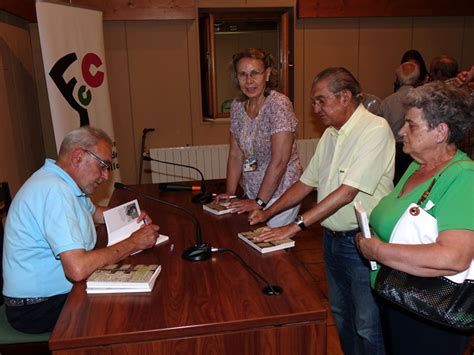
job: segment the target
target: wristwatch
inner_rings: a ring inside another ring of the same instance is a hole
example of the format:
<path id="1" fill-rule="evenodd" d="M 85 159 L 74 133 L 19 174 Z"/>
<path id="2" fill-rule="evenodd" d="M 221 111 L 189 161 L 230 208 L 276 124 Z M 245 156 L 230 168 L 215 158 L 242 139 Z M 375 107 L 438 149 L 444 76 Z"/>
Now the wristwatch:
<path id="1" fill-rule="evenodd" d="M 302 215 L 298 215 L 295 219 L 295 223 L 301 230 L 305 230 L 306 229 L 306 225 L 304 224 L 304 220 Z"/>
<path id="2" fill-rule="evenodd" d="M 265 208 L 267 205 L 268 204 L 261 199 L 262 198 L 257 197 L 255 200 L 258 206 L 262 207 L 260 208 Z"/>

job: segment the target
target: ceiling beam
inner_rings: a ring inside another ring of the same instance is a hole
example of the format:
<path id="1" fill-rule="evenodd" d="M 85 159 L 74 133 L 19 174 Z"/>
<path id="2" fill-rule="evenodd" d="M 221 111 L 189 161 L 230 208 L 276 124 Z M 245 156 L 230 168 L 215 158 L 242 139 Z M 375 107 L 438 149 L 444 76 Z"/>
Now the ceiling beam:
<path id="1" fill-rule="evenodd" d="M 57 0 L 52 2 L 82 6 L 103 11 L 104 20 L 172 20 L 195 19 L 196 15 L 196 0 L 98 0 Z M 0 0 L 0 9 L 27 20 L 31 22 L 36 22 L 35 0 Z"/>

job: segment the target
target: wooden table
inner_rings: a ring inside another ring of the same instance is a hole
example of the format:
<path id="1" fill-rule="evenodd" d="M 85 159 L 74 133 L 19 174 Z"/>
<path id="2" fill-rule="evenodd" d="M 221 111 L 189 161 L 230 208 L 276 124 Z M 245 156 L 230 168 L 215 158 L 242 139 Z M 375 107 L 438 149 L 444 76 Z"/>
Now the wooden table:
<path id="1" fill-rule="evenodd" d="M 262 293 L 264 284 L 256 278 L 231 253 L 214 253 L 211 259 L 199 262 L 189 262 L 181 258 L 181 253 L 195 242 L 195 228 L 193 222 L 185 213 L 143 198 L 138 197 L 141 208 L 147 211 L 160 228 L 160 233 L 171 236 L 169 242 L 127 258 L 126 263 L 158 263 L 163 266 L 152 293 L 87 295 L 85 291 L 85 284 L 81 283 L 74 286 L 50 339 L 49 345 L 54 354 L 281 354 L 326 354 L 326 322 L 327 312 L 321 299 L 321 292 L 297 259 L 285 250 L 263 255 L 252 249 L 237 238 L 237 233 L 252 229 L 247 223 L 247 215 L 232 215 L 216 216 L 202 211 L 202 206 L 191 202 L 191 191 L 160 192 L 155 184 L 133 186 L 138 190 L 158 198 L 184 206 L 194 212 L 201 223 L 204 241 L 216 247 L 225 247 L 235 251 L 258 272 L 271 283 L 281 286 L 285 292 L 277 296 L 267 296 Z M 111 200 L 111 207 L 136 198 L 132 192 L 116 190 Z M 105 229 L 100 226 L 98 246 L 105 245 Z"/>

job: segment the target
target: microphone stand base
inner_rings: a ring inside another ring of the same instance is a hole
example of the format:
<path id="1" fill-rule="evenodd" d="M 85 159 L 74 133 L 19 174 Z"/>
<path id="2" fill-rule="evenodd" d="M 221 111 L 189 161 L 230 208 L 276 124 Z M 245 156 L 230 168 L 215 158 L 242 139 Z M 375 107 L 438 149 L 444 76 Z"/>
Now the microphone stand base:
<path id="1" fill-rule="evenodd" d="M 212 254 L 211 249 L 211 245 L 209 244 L 202 244 L 200 245 L 195 245 L 191 247 L 184 251 L 183 255 L 182 253 L 182 258 L 189 261 L 201 261 L 206 260 L 210 258 Z"/>
<path id="2" fill-rule="evenodd" d="M 283 288 L 279 287 L 281 286 L 273 285 L 268 285 L 262 289 L 262 291 L 265 295 L 272 296 L 281 295 L 279 294 L 283 293 Z"/>
<path id="3" fill-rule="evenodd" d="M 205 194 L 201 193 L 192 198 L 192 202 L 196 203 L 205 204 L 210 203 L 213 199 L 213 198 L 212 194 L 206 193 Z"/>

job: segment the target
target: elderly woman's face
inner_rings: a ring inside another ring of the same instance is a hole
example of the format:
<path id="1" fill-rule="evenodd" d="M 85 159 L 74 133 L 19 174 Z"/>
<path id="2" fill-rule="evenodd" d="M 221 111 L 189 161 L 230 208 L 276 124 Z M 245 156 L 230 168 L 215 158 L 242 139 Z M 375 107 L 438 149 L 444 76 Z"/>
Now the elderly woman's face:
<path id="1" fill-rule="evenodd" d="M 242 58 L 237 65 L 237 73 L 236 73 L 239 84 L 240 90 L 249 98 L 257 98 L 263 95 L 266 85 L 267 80 L 269 79 L 270 73 L 270 68 L 266 69 L 265 68 L 264 64 L 261 60 L 249 58 Z"/>
<path id="2" fill-rule="evenodd" d="M 412 155 L 412 157 L 423 156 L 423 153 L 432 151 L 436 145 L 437 133 L 436 129 L 430 129 L 427 122 L 424 118 L 422 109 L 414 107 L 408 109 L 405 115 L 405 123 L 402 127 L 399 132 L 403 139 L 403 151 L 408 154 Z"/>

